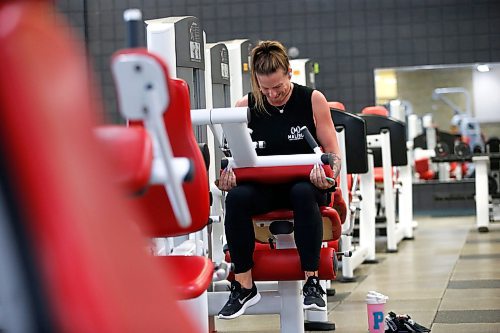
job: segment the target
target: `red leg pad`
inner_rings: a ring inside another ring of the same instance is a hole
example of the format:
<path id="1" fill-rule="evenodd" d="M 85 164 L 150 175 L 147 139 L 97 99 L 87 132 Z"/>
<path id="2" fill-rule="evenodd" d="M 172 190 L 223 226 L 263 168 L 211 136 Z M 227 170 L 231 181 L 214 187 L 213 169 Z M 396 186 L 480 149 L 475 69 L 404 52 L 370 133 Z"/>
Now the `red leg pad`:
<path id="1" fill-rule="evenodd" d="M 212 262 L 208 258 L 199 256 L 173 256 L 163 256 L 155 257 L 159 260 L 164 262 L 162 263 L 167 266 L 172 276 L 174 282 L 172 285 L 176 289 L 176 293 L 181 300 L 199 297 L 203 292 L 207 290 L 210 283 L 213 277 L 214 267 Z"/>
<path id="2" fill-rule="evenodd" d="M 347 206 L 342 196 L 342 192 L 340 188 L 339 186 L 333 194 L 333 197 L 332 208 L 334 208 L 337 212 L 340 218 L 340 222 L 343 224 L 345 222 L 347 214 Z"/>
<path id="3" fill-rule="evenodd" d="M 260 183 L 277 184 L 302 180 L 309 180 L 311 170 L 314 165 L 296 165 L 292 166 L 266 167 L 254 167 L 234 168 L 233 170 L 239 182 L 244 181 L 257 181 Z M 333 172 L 329 165 L 322 165 L 325 172 L 326 176 L 331 177 L 333 176 Z"/>
<path id="4" fill-rule="evenodd" d="M 254 251 L 254 266 L 252 269 L 252 276 L 255 281 L 283 281 L 304 280 L 304 272 L 301 268 L 299 255 L 297 249 L 275 249 L 273 250 L 258 250 Z M 320 254 L 319 273 L 319 278 L 323 280 L 332 280 L 336 278 L 333 262 L 335 252 L 333 248 L 322 248 Z M 230 257 L 228 253 L 225 260 L 230 262 Z M 232 273 L 228 279 L 231 280 L 235 278 Z"/>

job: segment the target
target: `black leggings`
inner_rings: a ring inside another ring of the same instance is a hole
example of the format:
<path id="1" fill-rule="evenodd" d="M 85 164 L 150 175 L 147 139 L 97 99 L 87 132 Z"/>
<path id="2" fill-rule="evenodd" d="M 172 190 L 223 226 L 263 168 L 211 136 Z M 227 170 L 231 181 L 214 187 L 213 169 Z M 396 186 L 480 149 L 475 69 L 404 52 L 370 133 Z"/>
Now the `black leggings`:
<path id="1" fill-rule="evenodd" d="M 320 251 L 323 236 L 322 219 L 319 206 L 326 204 L 326 194 L 309 182 L 304 181 L 285 185 L 268 185 L 249 183 L 239 185 L 229 191 L 226 196 L 225 219 L 225 231 L 232 262 L 235 266 L 235 273 L 244 273 L 253 267 L 253 254 L 255 246 L 255 236 L 253 227 L 252 216 L 281 208 L 291 208 L 294 212 L 294 235 L 301 262 L 302 271 L 318 271 Z"/>

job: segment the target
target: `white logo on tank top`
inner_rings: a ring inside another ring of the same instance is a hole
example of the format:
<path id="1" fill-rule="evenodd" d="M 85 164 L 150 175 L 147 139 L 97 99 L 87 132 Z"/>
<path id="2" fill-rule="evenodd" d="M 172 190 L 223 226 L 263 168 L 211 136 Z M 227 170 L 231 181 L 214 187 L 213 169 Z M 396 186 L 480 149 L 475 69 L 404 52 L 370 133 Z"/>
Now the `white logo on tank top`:
<path id="1" fill-rule="evenodd" d="M 304 138 L 304 136 L 300 131 L 300 126 L 294 126 L 296 127 L 291 127 L 290 132 L 290 134 L 288 134 L 288 139 L 289 141 L 293 141 L 300 140 Z"/>

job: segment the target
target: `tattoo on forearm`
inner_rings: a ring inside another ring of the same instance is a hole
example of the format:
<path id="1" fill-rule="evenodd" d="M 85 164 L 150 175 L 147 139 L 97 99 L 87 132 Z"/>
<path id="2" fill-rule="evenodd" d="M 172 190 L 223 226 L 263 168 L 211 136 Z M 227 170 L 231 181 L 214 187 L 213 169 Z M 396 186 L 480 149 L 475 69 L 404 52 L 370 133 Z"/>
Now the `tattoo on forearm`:
<path id="1" fill-rule="evenodd" d="M 337 178 L 338 174 L 339 175 L 341 167 L 341 159 L 337 154 L 333 153 L 332 154 L 332 164 L 333 178 Z"/>

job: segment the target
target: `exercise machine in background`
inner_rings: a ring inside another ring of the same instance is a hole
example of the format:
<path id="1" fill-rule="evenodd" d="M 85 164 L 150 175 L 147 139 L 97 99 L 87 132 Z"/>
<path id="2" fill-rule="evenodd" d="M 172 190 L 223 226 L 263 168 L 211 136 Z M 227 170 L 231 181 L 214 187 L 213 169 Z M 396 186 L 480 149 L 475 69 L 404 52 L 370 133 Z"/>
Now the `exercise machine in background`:
<path id="1" fill-rule="evenodd" d="M 292 71 L 292 76 L 291 80 L 296 83 L 315 89 L 316 85 L 315 75 L 319 73 L 319 64 L 311 59 L 305 58 L 303 59 L 291 59 L 290 64 Z"/>

